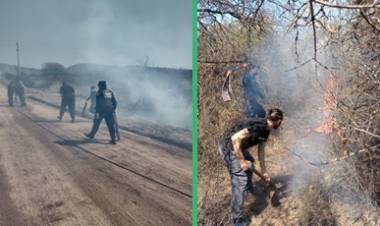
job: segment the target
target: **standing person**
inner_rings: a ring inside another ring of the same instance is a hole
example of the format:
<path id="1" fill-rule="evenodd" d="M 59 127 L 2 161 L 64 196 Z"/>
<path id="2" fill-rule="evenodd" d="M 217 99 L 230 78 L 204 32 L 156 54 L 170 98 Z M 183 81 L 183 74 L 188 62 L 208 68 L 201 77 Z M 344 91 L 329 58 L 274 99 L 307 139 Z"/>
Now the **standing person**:
<path id="1" fill-rule="evenodd" d="M 25 91 L 25 87 L 22 81 L 20 80 L 22 79 L 17 79 L 14 85 L 14 91 L 16 95 L 19 99 L 21 103 L 21 106 L 26 106 Z"/>
<path id="2" fill-rule="evenodd" d="M 64 113 L 67 107 L 68 107 L 69 112 L 73 123 L 74 121 L 75 123 L 75 91 L 73 87 L 69 85 L 65 82 L 62 82 L 62 86 L 60 88 L 61 99 L 61 103 L 59 115 L 57 118 L 58 120 L 62 120 Z"/>
<path id="3" fill-rule="evenodd" d="M 7 89 L 7 93 L 9 106 L 13 107 L 14 96 L 15 90 L 15 81 L 13 80 L 8 84 Z"/>
<path id="4" fill-rule="evenodd" d="M 116 138 L 115 121 L 114 114 L 117 106 L 117 102 L 113 92 L 107 88 L 106 81 L 99 81 L 98 86 L 98 91 L 96 95 L 96 99 L 95 114 L 92 129 L 90 133 L 83 134 L 88 138 L 93 139 L 99 128 L 101 121 L 105 119 L 109 132 L 109 134 L 111 139 L 110 144 L 116 144 Z"/>
<path id="5" fill-rule="evenodd" d="M 248 222 L 243 217 L 243 206 L 245 197 L 248 192 L 253 192 L 252 177 L 252 171 L 254 160 L 248 149 L 258 144 L 258 157 L 259 159 L 261 172 L 264 176 L 266 182 L 270 183 L 270 178 L 266 171 L 265 158 L 265 143 L 267 140 L 272 129 L 276 129 L 280 127 L 283 119 L 283 113 L 279 108 L 269 109 L 267 118 L 249 118 L 245 121 L 237 123 L 225 132 L 219 144 L 219 151 L 222 156 L 231 178 L 232 190 L 232 197 L 231 204 L 232 208 L 233 226 L 247 226 Z"/>
<path id="6" fill-rule="evenodd" d="M 245 101 L 245 105 L 246 107 L 245 111 L 247 117 L 254 117 L 265 118 L 266 113 L 264 108 L 262 106 L 258 101 L 258 99 L 263 99 L 264 97 L 262 93 L 259 85 L 256 80 L 256 78 L 259 73 L 259 67 L 250 63 L 245 62 L 238 67 L 228 70 L 226 74 L 226 81 L 228 82 L 227 86 L 229 86 L 229 81 L 231 73 L 236 72 L 242 72 L 243 74 L 242 80 L 242 84 Z"/>
<path id="7" fill-rule="evenodd" d="M 93 114 L 95 114 L 96 101 L 96 97 L 97 93 L 95 86 L 91 86 L 90 94 L 88 98 L 87 97 L 86 102 L 90 100 L 90 106 L 89 111 Z"/>

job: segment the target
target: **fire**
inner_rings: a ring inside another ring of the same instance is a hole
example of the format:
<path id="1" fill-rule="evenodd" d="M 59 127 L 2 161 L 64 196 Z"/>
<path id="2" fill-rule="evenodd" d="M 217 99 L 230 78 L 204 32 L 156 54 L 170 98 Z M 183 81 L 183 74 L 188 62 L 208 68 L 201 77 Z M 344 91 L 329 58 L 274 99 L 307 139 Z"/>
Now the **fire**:
<path id="1" fill-rule="evenodd" d="M 321 125 L 314 129 L 314 131 L 319 133 L 323 133 L 327 135 L 331 135 L 332 133 L 338 129 L 335 117 L 333 115 L 332 111 L 336 106 L 336 88 L 338 84 L 338 80 L 336 75 L 332 73 L 330 73 L 325 85 L 325 91 L 323 96 L 324 104 L 323 109 L 322 107 L 323 119 Z"/>
<path id="2" fill-rule="evenodd" d="M 318 133 L 323 133 L 327 135 L 332 135 L 335 133 L 340 139 L 343 143 L 347 143 L 347 139 L 342 135 L 342 132 L 338 125 L 336 119 L 333 114 L 333 110 L 336 108 L 337 102 L 337 95 L 338 79 L 337 77 L 334 73 L 330 73 L 330 74 L 325 84 L 325 90 L 323 98 L 324 104 L 323 109 L 322 107 L 323 119 L 323 120 L 321 124 L 313 130 Z"/>

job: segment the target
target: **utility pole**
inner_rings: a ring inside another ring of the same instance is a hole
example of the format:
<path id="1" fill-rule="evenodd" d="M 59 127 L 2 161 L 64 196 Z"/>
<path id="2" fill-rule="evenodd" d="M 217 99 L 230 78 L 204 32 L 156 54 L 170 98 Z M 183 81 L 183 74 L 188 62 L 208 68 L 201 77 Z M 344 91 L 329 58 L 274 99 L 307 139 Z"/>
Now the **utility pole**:
<path id="1" fill-rule="evenodd" d="M 19 49 L 19 44 L 17 40 L 16 44 L 17 58 L 17 76 L 20 76 L 20 64 Z"/>
<path id="2" fill-rule="evenodd" d="M 144 67 L 148 67 L 149 65 L 149 56 L 146 56 L 145 58 Z"/>

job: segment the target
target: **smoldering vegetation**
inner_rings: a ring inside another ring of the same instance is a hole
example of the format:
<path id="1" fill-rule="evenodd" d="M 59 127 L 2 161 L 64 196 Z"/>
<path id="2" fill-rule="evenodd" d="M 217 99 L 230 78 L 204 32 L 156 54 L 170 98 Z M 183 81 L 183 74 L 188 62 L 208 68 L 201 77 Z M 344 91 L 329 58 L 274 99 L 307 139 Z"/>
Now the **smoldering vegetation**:
<path id="1" fill-rule="evenodd" d="M 252 219 L 252 225 L 377 225 L 379 221 L 379 130 L 380 117 L 379 112 L 379 60 L 378 56 L 379 46 L 373 42 L 380 36 L 359 12 L 339 10 L 332 8 L 324 9 L 315 3 L 289 3 L 277 2 L 257 4 L 244 2 L 200 1 L 199 68 L 199 197 L 198 206 L 200 215 L 199 225 L 230 225 L 230 178 L 217 151 L 217 142 L 224 131 L 236 121 L 245 117 L 241 86 L 241 74 L 234 74 L 232 79 L 233 101 L 223 102 L 221 96 L 221 89 L 226 71 L 242 61 L 244 55 L 248 56 L 251 62 L 260 66 L 261 71 L 256 78 L 264 92 L 263 104 L 265 108 L 278 107 L 285 111 L 285 120 L 281 129 L 271 134 L 271 139 L 266 148 L 267 164 L 272 179 L 286 185 L 281 197 L 276 197 L 279 205 L 273 205 L 274 196 L 261 202 L 259 200 L 264 194 L 258 194 L 246 206 L 246 216 Z M 310 4 L 316 7 L 315 12 L 325 10 L 331 12 L 321 17 L 314 34 L 310 18 Z M 263 189 L 255 179 L 256 191 Z M 371 18 L 378 18 L 378 11 L 375 11 Z M 223 16 L 216 16 L 215 12 L 220 12 Z M 317 49 L 313 48 L 316 36 L 316 43 Z M 340 23 L 334 16 L 339 15 Z"/>
<path id="2" fill-rule="evenodd" d="M 115 66 L 106 66 L 91 64 L 78 64 L 66 68 L 58 63 L 44 63 L 41 69 L 21 68 L 20 77 L 27 87 L 48 92 L 58 92 L 60 86 L 62 81 L 66 81 L 74 87 L 79 98 L 86 98 L 90 95 L 90 86 L 96 86 L 98 81 L 103 80 L 107 81 L 109 88 L 113 90 L 117 98 L 119 105 L 118 111 L 119 115 L 131 119 L 147 121 L 155 124 L 166 125 L 191 130 L 192 120 L 192 97 L 191 70 L 152 67 L 134 66 L 123 67 Z M 16 67 L 8 65 L 1 65 L 1 77 L 3 82 L 7 83 L 16 76 Z"/>

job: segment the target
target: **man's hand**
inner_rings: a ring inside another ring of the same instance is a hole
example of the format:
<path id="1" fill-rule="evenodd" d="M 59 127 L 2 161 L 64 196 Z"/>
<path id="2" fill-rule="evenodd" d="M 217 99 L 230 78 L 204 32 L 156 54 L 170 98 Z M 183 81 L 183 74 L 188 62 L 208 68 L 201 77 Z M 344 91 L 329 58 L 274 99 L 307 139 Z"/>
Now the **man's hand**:
<path id="1" fill-rule="evenodd" d="M 253 165 L 252 166 L 252 162 L 245 160 L 241 160 L 240 163 L 240 165 L 243 171 L 246 171 L 252 169 Z"/>
<path id="2" fill-rule="evenodd" d="M 228 70 L 226 73 L 225 77 L 228 77 L 232 72 L 232 70 Z"/>
<path id="3" fill-rule="evenodd" d="M 100 114 L 99 113 L 95 113 L 94 118 L 95 119 L 99 119 L 100 118 Z"/>
<path id="4" fill-rule="evenodd" d="M 271 180 L 270 176 L 266 173 L 263 174 L 264 178 L 264 179 L 266 183 L 270 183 L 271 181 Z"/>

